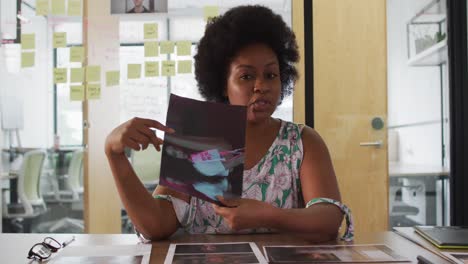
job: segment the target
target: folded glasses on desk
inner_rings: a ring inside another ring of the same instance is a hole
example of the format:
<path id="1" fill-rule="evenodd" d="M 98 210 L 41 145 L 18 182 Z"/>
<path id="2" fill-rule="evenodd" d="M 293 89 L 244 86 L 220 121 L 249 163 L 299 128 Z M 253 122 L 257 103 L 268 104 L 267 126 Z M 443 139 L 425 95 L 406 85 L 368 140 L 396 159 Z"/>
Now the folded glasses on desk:
<path id="1" fill-rule="evenodd" d="M 46 237 L 42 242 L 34 244 L 29 251 L 28 254 L 27 258 L 29 259 L 44 260 L 49 258 L 52 254 L 56 252 L 60 249 L 65 247 L 75 240 L 75 239 L 74 235 L 71 239 L 62 243 L 59 242 L 55 239 L 51 237 Z"/>

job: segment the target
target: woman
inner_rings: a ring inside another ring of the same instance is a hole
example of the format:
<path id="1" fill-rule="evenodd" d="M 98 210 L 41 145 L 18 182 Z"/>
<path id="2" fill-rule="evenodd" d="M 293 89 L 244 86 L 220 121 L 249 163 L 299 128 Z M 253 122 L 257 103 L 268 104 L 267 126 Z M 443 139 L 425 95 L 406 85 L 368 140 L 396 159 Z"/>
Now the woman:
<path id="1" fill-rule="evenodd" d="M 242 199 L 230 200 L 218 197 L 225 207 L 215 205 L 161 186 L 156 187 L 153 197 L 146 193 L 124 154 L 125 146 L 137 150 L 153 143 L 159 151 L 162 140 L 155 136 L 154 128 L 170 133 L 175 131 L 153 120 L 135 118 L 119 126 L 111 132 L 106 141 L 106 153 L 122 200 L 133 223 L 143 236 L 152 240 L 167 238 L 180 227 L 191 233 L 243 233 L 276 231 L 294 233 L 316 242 L 335 239 L 342 220 L 343 212 L 348 213 L 346 207 L 341 204 L 338 186 L 328 150 L 322 139 L 312 128 L 276 119 L 271 116 L 284 97 L 290 94 L 298 75 L 294 65 L 298 60 L 298 50 L 294 34 L 280 17 L 267 8 L 259 6 L 240 6 L 232 9 L 208 23 L 203 37 L 200 41 L 195 58 L 195 73 L 200 92 L 207 100 L 247 106 L 247 120 L 243 191 Z M 352 226 L 346 231 L 345 238 L 352 239 Z"/>

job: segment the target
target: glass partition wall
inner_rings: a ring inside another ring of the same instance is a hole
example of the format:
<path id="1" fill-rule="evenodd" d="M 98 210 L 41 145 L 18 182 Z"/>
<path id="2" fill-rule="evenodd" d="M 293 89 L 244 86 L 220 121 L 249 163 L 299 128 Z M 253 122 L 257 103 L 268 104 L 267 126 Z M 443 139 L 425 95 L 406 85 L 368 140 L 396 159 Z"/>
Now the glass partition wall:
<path id="1" fill-rule="evenodd" d="M 432 225 L 449 225 L 449 179 L 450 175 L 449 160 L 449 107 L 447 29 L 447 17 L 446 0 L 387 0 L 388 77 L 388 114 L 389 188 L 389 228 L 397 226 Z"/>
<path id="2" fill-rule="evenodd" d="M 76 69 L 82 69 L 82 57 L 73 59 L 71 55 L 78 49 L 82 48 L 82 1 L 63 1 L 63 5 L 57 4 L 49 5 L 49 1 L 25 0 L 21 1 L 2 1 L 0 5 L 2 26 L 2 43 L 0 49 L 0 78 L 3 82 L 0 86 L 0 104 L 1 128 L 0 133 L 1 163 L 0 167 L 2 192 L 1 202 L 2 226 L 1 231 L 5 233 L 25 232 L 54 233 L 83 233 L 83 183 L 82 179 L 83 163 L 82 102 L 71 96 L 70 91 L 72 86 L 82 85 L 83 80 L 76 77 Z M 11 24 L 16 32 L 5 30 Z"/>

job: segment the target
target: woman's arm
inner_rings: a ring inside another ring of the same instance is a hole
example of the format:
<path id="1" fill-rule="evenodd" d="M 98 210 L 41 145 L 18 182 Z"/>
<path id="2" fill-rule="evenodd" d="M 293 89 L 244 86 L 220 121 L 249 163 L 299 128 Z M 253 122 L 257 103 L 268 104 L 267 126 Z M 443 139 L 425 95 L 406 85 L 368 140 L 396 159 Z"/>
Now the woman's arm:
<path id="1" fill-rule="evenodd" d="M 153 240 L 163 239 L 173 234 L 178 229 L 178 221 L 171 203 L 167 201 L 153 198 L 138 178 L 124 152 L 125 146 L 136 150 L 140 150 L 140 143 L 144 150 L 149 144 L 153 144 L 159 152 L 162 140 L 156 137 L 154 132 L 151 128 L 156 128 L 168 132 L 172 130 L 153 120 L 136 118 L 121 125 L 113 130 L 106 139 L 105 151 L 114 177 L 119 194 L 130 218 L 137 229 L 147 238 Z M 188 201 L 189 197 L 158 185 L 154 193 L 170 195 Z"/>
<path id="2" fill-rule="evenodd" d="M 329 204 L 318 204 L 308 208 L 296 209 L 280 209 L 266 203 L 249 199 L 242 199 L 231 201 L 221 200 L 228 206 L 237 206 L 233 208 L 215 206 L 215 210 L 226 219 L 233 229 L 257 228 L 262 227 L 272 228 L 284 232 L 291 232 L 301 236 L 311 241 L 317 242 L 330 240 L 336 238 L 343 216 L 340 210 L 337 206 Z M 336 178 L 329 153 L 325 144 L 319 135 L 311 127 L 305 127 L 302 136 L 304 156 L 300 170 L 300 177 L 303 196 L 305 203 L 317 197 L 330 198 L 339 201 L 341 199 Z"/>
<path id="3" fill-rule="evenodd" d="M 318 133 L 311 128 L 306 126 L 303 130 L 302 134 L 303 152 L 304 150 L 303 159 L 300 170 L 300 178 L 303 197 L 305 203 L 315 198 L 329 198 L 341 202 L 341 198 L 334 170 L 329 152 L 325 143 Z M 328 240 L 331 238 L 335 238 L 343 218 L 342 212 L 336 205 L 330 204 L 320 204 L 302 209 L 295 209 L 275 211 L 273 218 L 273 225 L 280 229 L 286 230 L 309 236 L 314 240 Z"/>

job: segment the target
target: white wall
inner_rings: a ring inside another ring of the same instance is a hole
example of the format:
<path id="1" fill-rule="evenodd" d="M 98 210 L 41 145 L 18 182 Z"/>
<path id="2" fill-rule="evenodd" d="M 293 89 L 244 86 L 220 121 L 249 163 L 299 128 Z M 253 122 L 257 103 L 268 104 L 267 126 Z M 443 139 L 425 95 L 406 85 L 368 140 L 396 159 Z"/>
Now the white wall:
<path id="1" fill-rule="evenodd" d="M 441 137 L 441 123 L 426 125 L 411 125 L 415 123 L 440 120 L 441 112 L 441 86 L 440 67 L 411 67 L 407 65 L 407 40 L 406 23 L 423 7 L 432 0 L 387 0 L 388 57 L 388 124 L 390 128 L 394 126 L 409 125 L 409 127 L 393 129 L 399 134 L 399 162 L 406 164 L 437 165 L 441 165 L 442 160 Z"/>

